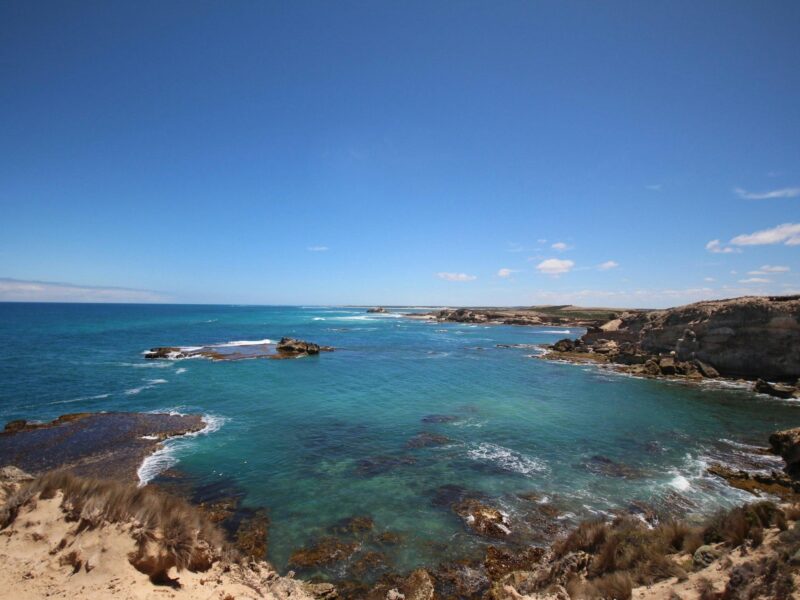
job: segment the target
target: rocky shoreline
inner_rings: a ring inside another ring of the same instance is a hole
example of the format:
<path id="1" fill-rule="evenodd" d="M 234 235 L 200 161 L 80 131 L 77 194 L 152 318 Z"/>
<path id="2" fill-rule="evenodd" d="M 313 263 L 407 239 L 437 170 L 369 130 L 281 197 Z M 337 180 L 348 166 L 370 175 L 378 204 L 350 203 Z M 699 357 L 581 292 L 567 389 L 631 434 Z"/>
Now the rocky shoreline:
<path id="1" fill-rule="evenodd" d="M 178 360 L 194 358 L 204 358 L 216 361 L 230 361 L 261 358 L 272 359 L 289 359 L 317 355 L 323 352 L 334 352 L 333 347 L 287 337 L 283 337 L 276 344 L 268 340 L 259 343 L 241 344 L 225 344 L 191 347 L 167 346 L 154 347 L 143 353 L 145 360 Z"/>
<path id="2" fill-rule="evenodd" d="M 601 325 L 589 328 L 579 339 L 563 339 L 548 347 L 542 359 L 605 365 L 617 371 L 641 377 L 674 379 L 687 381 L 722 380 L 745 382 L 753 391 L 785 399 L 800 399 L 800 296 L 780 297 L 747 297 L 718 301 L 701 302 L 672 309 L 624 314 Z"/>
<path id="3" fill-rule="evenodd" d="M 619 316 L 623 311 L 619 309 L 589 308 L 566 305 L 564 306 L 547 306 L 524 308 L 445 308 L 425 313 L 402 313 L 405 317 L 414 319 L 475 324 L 517 325 L 522 326 L 552 326 L 588 328 L 599 326 Z M 371 310 L 367 312 L 385 312 L 385 310 Z"/>
<path id="4" fill-rule="evenodd" d="M 115 574 L 131 568 L 152 578 L 180 581 L 190 589 L 202 573 L 213 573 L 217 586 L 234 587 L 242 578 L 287 592 L 292 597 L 324 600 L 357 598 L 372 600 L 455 600 L 479 598 L 490 600 L 608 598 L 661 598 L 648 592 L 651 586 L 690 590 L 702 584 L 701 579 L 710 577 L 724 589 L 739 585 L 736 567 L 755 569 L 766 560 L 781 572 L 780 587 L 774 578 L 755 577 L 767 594 L 749 597 L 774 597 L 775 590 L 797 588 L 800 542 L 800 509 L 793 508 L 800 500 L 800 428 L 777 432 L 770 437 L 770 451 L 786 461 L 785 473 L 766 479 L 763 474 L 709 469 L 712 473 L 753 494 L 755 504 L 722 514 L 700 526 L 672 521 L 647 507 L 606 520 L 585 521 L 569 533 L 553 529 L 546 544 L 536 545 L 528 538 L 511 535 L 509 516 L 488 499 L 457 488 L 440 490 L 441 503 L 463 520 L 465 527 L 488 541 L 483 554 L 404 574 L 393 572 L 380 551 L 361 552 L 357 561 L 352 560 L 366 542 L 387 546 L 402 544 L 400 536 L 378 531 L 369 516 L 353 517 L 332 527 L 329 534 L 292 554 L 289 565 L 302 574 L 324 565 L 329 567 L 349 563 L 349 576 L 332 582 L 312 579 L 307 582 L 279 576 L 265 560 L 269 521 L 266 515 L 228 535 L 238 557 L 236 563 L 225 563 L 221 542 L 212 529 L 236 513 L 236 500 L 201 503 L 190 509 L 164 495 L 157 501 L 172 510 L 180 509 L 184 519 L 197 519 L 205 540 L 194 541 L 193 558 L 177 571 L 179 564 L 146 545 L 115 560 L 125 561 L 112 569 Z M 139 496 L 107 483 L 84 483 L 70 475 L 44 475 L 37 489 L 62 488 L 76 500 L 60 501 L 66 519 L 81 494 L 99 494 L 101 498 L 124 497 L 140 503 Z M 90 545 L 79 526 L 67 546 L 55 552 L 64 568 L 88 573 L 104 561 L 87 550 Z M 25 540 L 29 545 L 40 540 L 25 533 L 31 519 L 52 519 L 54 512 L 37 513 L 37 503 L 29 504 L 23 498 L 13 514 L 3 542 L 9 550 Z M 58 431 L 98 415 L 65 416 L 50 424 L 14 425 L 12 436 L 27 436 L 43 431 Z M 12 467 L 1 470 L 2 490 L 19 489 L 34 478 Z M 629 562 L 602 562 L 607 541 L 612 539 L 631 556 Z M 105 519 L 128 519 L 114 515 L 134 513 L 98 507 Z M 761 500 L 765 494 L 783 497 L 783 508 Z M 545 507 L 534 494 L 530 500 L 540 513 Z M 124 548 L 131 544 L 124 527 L 120 534 Z M 81 519 L 97 518 L 83 510 Z M 540 515 L 553 520 L 558 511 Z M 747 556 L 759 558 L 757 563 L 748 562 Z M 233 579 L 225 578 L 232 571 L 239 574 Z"/>
<path id="5" fill-rule="evenodd" d="M 69 471 L 81 476 L 107 478 L 112 477 L 118 481 L 138 483 L 137 471 L 144 460 L 162 447 L 162 443 L 167 439 L 201 431 L 207 426 L 201 415 L 186 415 L 155 413 L 78 413 L 63 415 L 48 423 L 36 423 L 20 420 L 9 422 L 0 434 L 0 465 L 13 465 L 34 475 L 57 469 Z"/>

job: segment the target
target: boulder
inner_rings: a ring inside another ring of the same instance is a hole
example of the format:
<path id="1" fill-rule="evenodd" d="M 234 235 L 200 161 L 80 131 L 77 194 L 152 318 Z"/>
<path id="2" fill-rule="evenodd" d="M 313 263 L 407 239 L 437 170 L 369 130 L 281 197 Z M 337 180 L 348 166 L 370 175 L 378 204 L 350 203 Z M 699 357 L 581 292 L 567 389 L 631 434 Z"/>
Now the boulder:
<path id="1" fill-rule="evenodd" d="M 388 311 L 383 307 L 375 307 L 367 309 L 367 313 L 385 313 Z"/>
<path id="2" fill-rule="evenodd" d="M 693 363 L 702 376 L 708 378 L 719 378 L 719 372 L 712 366 L 704 362 L 697 359 L 694 359 Z"/>
<path id="3" fill-rule="evenodd" d="M 769 438 L 769 442 L 772 452 L 782 457 L 786 464 L 786 472 L 796 478 L 800 478 L 800 427 L 772 433 Z"/>
<path id="4" fill-rule="evenodd" d="M 489 506 L 476 499 L 466 499 L 453 505 L 454 512 L 463 518 L 468 526 L 479 534 L 491 537 L 504 538 L 511 533 L 510 524 L 507 515 L 495 508 Z"/>
<path id="5" fill-rule="evenodd" d="M 180 347 L 155 347 L 144 353 L 144 357 L 147 359 L 177 359 L 187 357 Z"/>
<path id="6" fill-rule="evenodd" d="M 653 359 L 649 359 L 644 363 L 643 368 L 644 373 L 648 376 L 654 377 L 658 377 L 662 374 L 661 369 L 658 362 Z"/>
<path id="7" fill-rule="evenodd" d="M 556 342 L 553 346 L 553 350 L 560 352 L 569 352 L 574 350 L 575 346 L 575 342 L 570 339 L 566 338 Z"/>
<path id="8" fill-rule="evenodd" d="M 753 388 L 755 392 L 769 395 L 785 399 L 800 397 L 800 393 L 796 387 L 789 385 L 768 382 L 762 379 L 758 379 L 755 383 Z"/>
<path id="9" fill-rule="evenodd" d="M 722 552 L 711 545 L 702 545 L 693 553 L 692 561 L 694 566 L 701 569 L 707 567 L 717 560 L 722 557 Z"/>
<path id="10" fill-rule="evenodd" d="M 676 375 L 676 363 L 674 357 L 661 357 L 658 362 L 658 364 L 661 374 L 666 375 Z"/>
<path id="11" fill-rule="evenodd" d="M 277 344 L 277 350 L 280 354 L 300 356 L 303 355 L 314 355 L 318 354 L 322 351 L 333 351 L 333 347 L 323 346 L 309 342 L 292 338 L 284 337 Z"/>

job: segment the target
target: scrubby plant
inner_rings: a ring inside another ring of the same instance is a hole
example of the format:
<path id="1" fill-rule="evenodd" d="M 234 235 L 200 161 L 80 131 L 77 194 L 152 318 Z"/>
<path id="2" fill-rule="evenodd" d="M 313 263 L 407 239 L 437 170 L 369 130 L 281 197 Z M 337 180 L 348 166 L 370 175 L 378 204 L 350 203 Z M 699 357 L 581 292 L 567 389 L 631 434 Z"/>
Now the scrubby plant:
<path id="1" fill-rule="evenodd" d="M 67 519 L 77 523 L 76 533 L 108 523 L 123 523 L 129 525 L 131 534 L 137 544 L 137 549 L 130 557 L 132 564 L 149 575 L 155 581 L 167 581 L 166 571 L 173 566 L 179 570 L 209 567 L 213 560 L 210 556 L 231 555 L 226 549 L 224 534 L 195 508 L 182 499 L 164 494 L 150 488 L 139 488 L 117 482 L 79 477 L 64 471 L 48 473 L 29 483 L 12 496 L 0 512 L 0 528 L 5 528 L 13 522 L 22 507 L 40 498 L 51 499 L 61 494 L 61 507 Z"/>

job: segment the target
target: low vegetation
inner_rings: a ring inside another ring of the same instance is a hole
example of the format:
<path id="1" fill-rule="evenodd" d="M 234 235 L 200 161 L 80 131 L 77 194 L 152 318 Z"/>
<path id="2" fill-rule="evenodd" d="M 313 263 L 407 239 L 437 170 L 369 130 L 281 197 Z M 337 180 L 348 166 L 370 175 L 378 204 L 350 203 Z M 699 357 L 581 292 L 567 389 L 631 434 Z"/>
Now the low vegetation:
<path id="1" fill-rule="evenodd" d="M 136 542 L 136 550 L 128 559 L 139 570 L 149 575 L 154 582 L 169 583 L 168 570 L 173 567 L 179 570 L 205 571 L 216 560 L 224 556 L 235 558 L 225 542 L 224 534 L 197 509 L 182 499 L 161 493 L 150 488 L 140 488 L 112 481 L 83 478 L 64 472 L 50 472 L 23 486 L 9 497 L 0 512 L 0 530 L 12 524 L 22 508 L 38 501 L 61 497 L 60 505 L 68 520 L 77 523 L 77 532 L 98 527 L 104 524 L 123 524 L 130 527 L 130 532 Z"/>
<path id="2" fill-rule="evenodd" d="M 800 509 L 793 507 L 783 510 L 772 502 L 764 501 L 717 513 L 701 526 L 692 526 L 679 522 L 667 522 L 650 529 L 641 521 L 632 517 L 621 517 L 612 522 L 586 521 L 553 546 L 553 561 L 559 561 L 581 552 L 588 555 L 588 565 L 583 576 L 574 576 L 567 582 L 567 590 L 572 598 L 624 600 L 630 598 L 634 587 L 646 586 L 674 577 L 679 581 L 686 580 L 691 572 L 708 566 L 702 561 L 703 550 L 709 552 L 714 560 L 735 549 L 744 553 L 757 548 L 765 541 L 765 530 L 777 530 L 773 551 L 757 560 L 748 561 L 731 569 L 729 580 L 723 593 L 715 592 L 710 583 L 699 580 L 698 596 L 707 600 L 740 600 L 759 598 L 790 599 L 793 592 L 792 562 L 800 558 L 800 523 L 794 522 L 800 515 Z M 699 548 L 701 557 L 695 555 Z"/>

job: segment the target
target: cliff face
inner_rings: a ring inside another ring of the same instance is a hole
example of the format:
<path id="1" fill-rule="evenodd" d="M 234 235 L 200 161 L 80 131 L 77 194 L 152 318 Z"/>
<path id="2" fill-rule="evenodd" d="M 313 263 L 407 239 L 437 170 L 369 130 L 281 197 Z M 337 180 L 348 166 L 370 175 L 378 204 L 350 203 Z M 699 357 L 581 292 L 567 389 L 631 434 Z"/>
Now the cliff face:
<path id="1" fill-rule="evenodd" d="M 605 339 L 634 343 L 644 352 L 652 354 L 669 354 L 674 351 L 677 359 L 683 361 L 697 359 L 713 366 L 724 376 L 752 379 L 758 378 L 795 383 L 800 377 L 800 296 L 778 297 L 745 297 L 726 300 L 701 302 L 670 309 L 622 315 L 620 319 L 587 334 L 586 341 Z"/>

